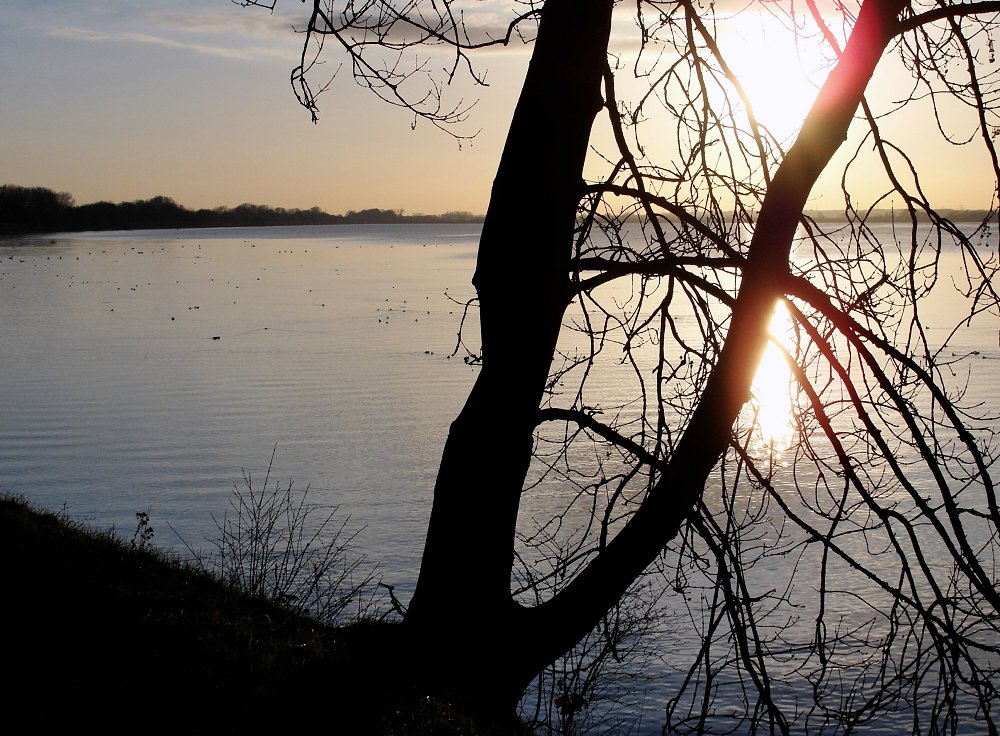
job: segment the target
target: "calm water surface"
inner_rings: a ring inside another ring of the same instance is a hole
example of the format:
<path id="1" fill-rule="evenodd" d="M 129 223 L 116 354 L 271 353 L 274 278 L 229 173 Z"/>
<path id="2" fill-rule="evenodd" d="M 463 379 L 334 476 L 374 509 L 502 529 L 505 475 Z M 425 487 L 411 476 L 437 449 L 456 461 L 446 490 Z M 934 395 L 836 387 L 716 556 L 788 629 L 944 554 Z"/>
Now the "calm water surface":
<path id="1" fill-rule="evenodd" d="M 181 546 L 170 526 L 196 548 L 215 532 L 212 515 L 220 516 L 244 468 L 261 483 L 274 445 L 278 445 L 272 476 L 310 490 L 314 502 L 341 506 L 363 530 L 358 542 L 383 564 L 388 583 L 410 586 L 425 529 L 432 483 L 447 430 L 474 379 L 474 369 L 450 357 L 463 308 L 453 300 L 469 299 L 478 226 L 349 227 L 203 230 L 59 235 L 46 239 L 0 242 L 0 449 L 0 487 L 50 509 L 66 508 L 70 516 L 131 533 L 137 511 L 149 511 L 160 546 Z"/>
<path id="2" fill-rule="evenodd" d="M 138 510 L 149 512 L 159 546 L 204 548 L 245 470 L 259 488 L 276 445 L 273 479 L 310 489 L 313 502 L 351 514 L 360 550 L 381 563 L 383 575 L 405 602 L 415 580 L 436 470 L 446 433 L 475 378 L 475 370 L 452 354 L 474 267 L 480 226 L 353 226 L 70 234 L 0 243 L 0 489 L 130 536 Z M 957 350 L 980 350 L 972 384 L 990 406 L 1000 406 L 996 316 L 958 335 Z M 641 732 L 660 733 L 662 702 L 651 699 Z"/>

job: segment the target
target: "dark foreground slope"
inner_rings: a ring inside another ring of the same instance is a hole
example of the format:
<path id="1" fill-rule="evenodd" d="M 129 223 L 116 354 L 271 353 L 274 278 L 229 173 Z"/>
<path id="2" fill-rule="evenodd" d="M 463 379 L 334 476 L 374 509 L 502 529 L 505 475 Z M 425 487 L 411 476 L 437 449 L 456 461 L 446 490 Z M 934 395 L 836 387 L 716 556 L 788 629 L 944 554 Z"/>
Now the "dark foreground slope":
<path id="1" fill-rule="evenodd" d="M 6 685 L 0 685 L 0 700 L 7 723 L 23 722 L 30 732 L 51 732 L 57 727 L 96 727 L 105 732 L 202 733 L 259 732 L 271 728 L 287 734 L 303 729 L 327 733 L 417 734 L 500 733 L 519 730 L 514 723 L 475 727 L 452 707 L 397 681 L 393 659 L 399 655 L 399 625 L 369 622 L 342 629 L 328 628 L 273 603 L 241 596 L 206 573 L 150 550 L 136 549 L 112 534 L 94 532 L 51 513 L 37 512 L 18 500 L 0 497 L 0 558 L 3 562 L 4 595 L 0 599 L 0 660 Z"/>

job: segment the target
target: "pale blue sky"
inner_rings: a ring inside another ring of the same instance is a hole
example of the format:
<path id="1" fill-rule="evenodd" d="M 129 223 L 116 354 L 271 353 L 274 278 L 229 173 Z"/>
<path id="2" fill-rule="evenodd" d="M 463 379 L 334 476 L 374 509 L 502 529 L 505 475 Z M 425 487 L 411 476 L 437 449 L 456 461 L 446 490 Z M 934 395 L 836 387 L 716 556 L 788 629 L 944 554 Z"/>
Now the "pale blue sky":
<path id="1" fill-rule="evenodd" d="M 492 86 L 464 95 L 481 98 L 464 132 L 481 131 L 475 139 L 462 145 L 424 122 L 411 131 L 412 117 L 377 100 L 342 73 L 332 90 L 321 99 L 321 121 L 315 126 L 295 100 L 287 80 L 298 59 L 301 37 L 291 29 L 307 7 L 295 0 L 280 0 L 276 14 L 223 0 L 0 0 L 0 183 L 45 186 L 72 193 L 78 202 L 130 200 L 165 194 L 190 207 L 232 206 L 247 201 L 287 207 L 320 207 L 334 213 L 367 207 L 401 208 L 410 213 L 455 210 L 486 211 L 490 187 L 527 58 L 524 48 L 490 53 L 479 60 Z M 758 115 L 782 117 L 790 99 L 804 112 L 810 98 L 809 86 L 801 82 L 800 59 L 777 57 L 782 47 L 773 35 L 762 45 L 747 24 L 719 37 L 747 70 L 746 83 L 759 101 Z M 924 184 L 941 207 L 984 207 L 992 192 L 982 152 L 974 147 L 956 149 L 923 140 L 928 129 L 903 120 L 899 135 L 924 157 Z M 886 59 L 870 91 L 873 99 L 888 100 L 902 90 L 897 61 Z M 839 177 L 829 176 L 818 185 L 809 206 L 824 208 L 840 207 Z M 631 23 L 624 8 L 615 27 L 618 40 Z M 870 192 L 884 191 L 884 183 L 876 176 Z M 326 60 L 331 73 L 339 59 L 329 52 Z M 867 197 L 863 175 L 858 190 Z"/>
<path id="2" fill-rule="evenodd" d="M 293 20 L 302 18 L 303 4 L 286 0 L 274 16 L 255 8 L 242 8 L 226 0 L 92 1 L 0 0 L 0 178 L 4 182 L 69 191 L 82 203 L 104 199 L 118 201 L 166 194 L 191 207 L 234 205 L 248 201 L 288 207 L 319 206 L 335 213 L 365 207 L 402 208 L 409 212 L 438 212 L 449 209 L 484 210 L 517 87 L 487 89 L 468 131 L 483 129 L 473 142 L 461 145 L 425 123 L 411 131 L 411 117 L 378 101 L 344 75 L 321 101 L 321 122 L 316 126 L 295 100 L 288 79 L 300 51 L 300 36 L 291 29 Z M 522 65 L 524 55 L 490 61 L 496 67 Z"/>

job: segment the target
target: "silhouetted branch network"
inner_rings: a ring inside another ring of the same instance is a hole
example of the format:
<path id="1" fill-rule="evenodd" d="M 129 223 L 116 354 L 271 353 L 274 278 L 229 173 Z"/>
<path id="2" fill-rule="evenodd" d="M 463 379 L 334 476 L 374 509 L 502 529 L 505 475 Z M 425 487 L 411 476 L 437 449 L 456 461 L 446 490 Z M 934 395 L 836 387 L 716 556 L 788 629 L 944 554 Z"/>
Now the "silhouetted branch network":
<path id="1" fill-rule="evenodd" d="M 299 101 L 310 113 L 314 122 L 318 120 L 318 99 L 328 89 L 340 67 L 317 84 L 310 80 L 322 71 L 324 45 L 332 38 L 345 55 L 355 81 L 389 104 L 410 111 L 415 121 L 423 119 L 459 139 L 475 135 L 456 131 L 455 125 L 466 121 L 475 104 L 460 98 L 453 102 L 446 101 L 444 89 L 462 75 L 475 86 L 487 86 L 486 74 L 473 65 L 469 52 L 510 44 L 515 38 L 522 43 L 530 42 L 531 34 L 525 35 L 524 28 L 536 20 L 538 12 L 533 3 L 526 3 L 527 9 L 499 26 L 480 27 L 469 23 L 461 3 L 444 0 L 435 3 L 422 0 L 368 0 L 341 2 L 334 0 L 311 0 L 311 12 L 302 32 L 305 36 L 301 61 L 291 74 L 292 86 Z M 253 5 L 273 10 L 276 2 L 256 2 L 252 0 L 232 0 L 242 5 Z"/>
<path id="2" fill-rule="evenodd" d="M 940 9 L 925 17 L 938 23 L 932 30 L 903 20 L 897 52 L 914 74 L 914 91 L 889 112 L 876 114 L 866 100 L 861 107 L 869 132 L 857 145 L 843 176 L 844 223 L 832 226 L 802 216 L 789 275 L 776 286 L 792 313 L 791 346 L 783 347 L 791 375 L 796 439 L 776 454 L 747 410 L 695 511 L 658 564 L 688 604 L 700 644 L 666 715 L 673 730 L 732 728 L 731 718 L 786 733 L 794 722 L 850 729 L 899 709 L 911 709 L 913 731 L 946 730 L 977 716 L 995 733 L 1000 625 L 996 559 L 999 517 L 994 480 L 997 406 L 983 407 L 969 386 L 984 369 L 952 343 L 976 317 L 997 317 L 995 215 L 962 227 L 936 212 L 921 184 L 918 165 L 880 129 L 920 100 L 961 100 L 970 110 L 984 152 L 995 163 L 997 72 L 979 74 L 974 60 L 992 46 L 995 21 Z M 536 453 L 544 457 L 534 488 L 572 487 L 550 533 L 561 534 L 573 512 L 596 521 L 563 555 L 580 571 L 657 485 L 719 359 L 758 213 L 785 151 L 756 119 L 714 42 L 690 3 L 670 3 L 644 35 L 641 59 L 668 30 L 684 66 L 672 65 L 656 78 L 661 86 L 630 109 L 615 99 L 611 78 L 604 84 L 618 152 L 604 155 L 611 173 L 588 188 L 576 253 L 577 303 L 557 384 L 564 387 L 543 411 Z M 855 209 L 848 172 L 871 161 L 863 153 L 874 147 L 889 187 L 865 212 Z M 646 156 L 641 129 L 662 133 L 650 106 L 660 104 L 677 132 L 677 154 L 668 167 L 654 166 Z M 968 305 L 945 330 L 933 299 L 952 288 Z M 905 207 L 889 236 L 871 214 L 891 196 Z M 614 363 L 631 370 L 631 387 L 608 391 L 603 372 Z M 938 112 L 938 132 L 948 143 L 967 144 L 971 137 L 955 138 Z M 811 692 L 812 707 L 789 708 L 789 693 Z M 942 261 L 953 253 L 962 259 L 958 273 L 943 273 Z M 964 32 L 953 24 L 960 16 L 972 27 Z M 649 68 L 666 64 L 658 52 Z"/>
<path id="3" fill-rule="evenodd" d="M 641 0 L 616 7 L 613 46 L 602 80 L 604 136 L 593 138 L 566 278 L 570 297 L 538 412 L 530 465 L 520 495 L 511 592 L 526 621 L 566 621 L 574 610 L 593 605 L 592 632 L 568 655 L 577 674 L 608 659 L 644 622 L 667 623 L 672 647 L 661 656 L 675 675 L 665 714 L 669 732 L 850 732 L 871 722 L 890 722 L 919 733 L 959 732 L 969 723 L 998 734 L 1000 666 L 1000 522 L 995 469 L 1000 406 L 984 401 L 980 388 L 992 373 L 973 332 L 1000 318 L 997 194 L 1000 75 L 994 51 L 1000 4 L 870 0 L 826 6 L 760 1 L 729 14 L 709 2 Z M 488 34 L 464 15 L 474 2 L 337 3 L 314 1 L 301 64 L 292 75 L 300 101 L 316 115 L 316 95 L 307 82 L 327 38 L 336 40 L 357 81 L 385 100 L 444 129 L 467 120 L 472 105 L 445 102 L 444 90 L 460 71 L 478 85 L 486 81 L 473 64 L 475 50 L 507 44 L 535 22 L 544 3 L 529 3 Z M 779 138 L 763 120 L 724 32 L 752 12 L 826 57 L 827 67 L 816 72 L 818 99 L 795 136 Z M 976 222 L 955 222 L 933 202 L 926 149 L 932 139 L 943 146 L 976 146 L 994 177 L 990 210 Z M 531 712 L 579 729 L 596 686 L 569 677 L 562 658 L 544 673 Z M 768 340 L 789 374 L 777 398 L 750 382 Z M 821 175 L 841 185 L 837 219 L 807 214 L 808 192 Z M 909 76 L 887 99 L 866 97 L 865 87 L 876 64 L 895 65 Z M 788 405 L 783 437 L 768 436 L 760 418 L 776 400 Z M 765 329 L 777 301 L 789 318 L 769 339 Z M 613 604 L 626 589 L 648 591 L 650 585 L 663 594 Z"/>

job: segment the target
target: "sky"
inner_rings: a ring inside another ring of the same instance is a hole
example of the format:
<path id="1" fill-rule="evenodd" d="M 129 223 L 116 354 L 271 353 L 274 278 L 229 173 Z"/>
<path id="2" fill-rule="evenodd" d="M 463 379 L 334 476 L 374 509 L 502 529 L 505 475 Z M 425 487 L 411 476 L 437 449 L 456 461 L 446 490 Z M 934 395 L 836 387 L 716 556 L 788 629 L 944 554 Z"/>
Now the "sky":
<path id="1" fill-rule="evenodd" d="M 462 142 L 422 121 L 414 127 L 412 115 L 384 103 L 353 83 L 347 69 L 341 69 L 330 91 L 320 98 L 319 124 L 295 101 L 288 79 L 299 57 L 305 5 L 294 0 L 279 0 L 275 14 L 225 0 L 0 0 L 0 183 L 47 187 L 73 194 L 77 202 L 126 201 L 166 194 L 189 208 L 231 206 L 246 202 L 301 209 L 316 206 L 333 213 L 371 207 L 401 209 L 408 213 L 485 212 L 491 184 L 529 54 L 525 46 L 482 54 L 479 67 L 488 70 L 489 87 L 453 90 L 454 95 L 479 102 L 459 132 L 477 136 Z M 804 110 L 811 93 L 798 67 L 808 63 L 770 38 L 765 45 L 745 27 L 729 36 L 735 58 L 743 58 L 749 84 L 756 87 L 765 116 L 769 105 L 778 119 L 792 98 Z M 980 152 L 937 147 L 916 141 L 931 168 L 925 181 L 942 207 L 986 207 L 992 191 Z M 815 208 L 837 207 L 842 202 L 833 179 L 819 185 L 809 205 Z M 890 69 L 872 83 L 876 93 L 890 99 L 900 84 Z M 328 47 L 324 66 L 333 72 L 340 60 Z"/>
<path id="2" fill-rule="evenodd" d="M 424 123 L 412 129 L 413 117 L 361 90 L 342 70 L 333 89 L 321 98 L 320 122 L 315 126 L 293 95 L 288 76 L 300 57 L 301 36 L 292 29 L 304 20 L 302 3 L 283 0 L 274 16 L 258 8 L 243 8 L 227 0 L 62 0 L 0 0 L 0 182 L 68 191 L 81 203 L 101 200 L 126 201 L 164 194 L 189 207 L 234 206 L 244 202 L 303 208 L 317 206 L 334 213 L 373 207 L 428 213 L 456 210 L 484 212 L 518 87 L 510 84 L 481 89 L 474 119 L 465 127 L 468 134 L 482 129 L 472 141 L 460 142 Z M 522 52 L 491 60 L 490 67 L 511 67 L 510 79 L 521 74 L 527 55 Z"/>

